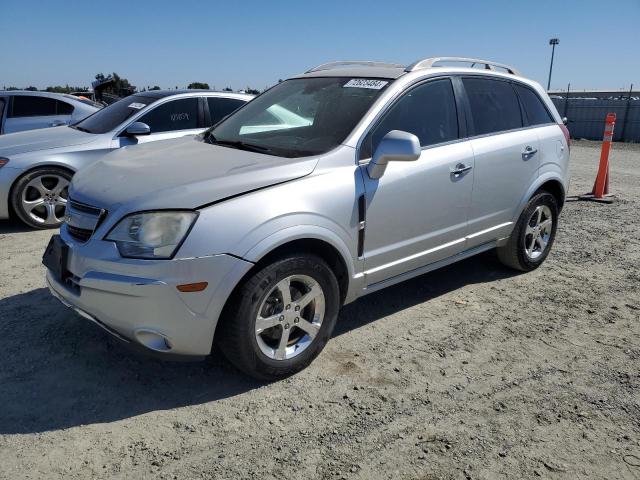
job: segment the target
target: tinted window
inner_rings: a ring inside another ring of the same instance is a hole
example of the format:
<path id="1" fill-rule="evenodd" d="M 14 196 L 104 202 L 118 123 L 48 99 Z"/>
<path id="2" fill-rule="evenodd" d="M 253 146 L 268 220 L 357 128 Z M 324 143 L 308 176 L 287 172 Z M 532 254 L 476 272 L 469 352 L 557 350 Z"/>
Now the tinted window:
<path id="1" fill-rule="evenodd" d="M 371 79 L 344 77 L 309 77 L 288 80 L 278 84 L 247 104 L 203 136 L 203 140 L 236 148 L 259 151 L 263 153 L 293 158 L 324 153 L 338 146 L 348 135 L 391 81 L 384 79 Z"/>
<path id="2" fill-rule="evenodd" d="M 51 116 L 56 114 L 56 104 L 58 102 L 54 99 L 44 97 L 32 96 L 19 96 L 17 95 L 12 97 L 12 104 L 8 117 Z"/>
<path id="3" fill-rule="evenodd" d="M 150 127 L 151 133 L 155 133 L 198 128 L 198 98 L 185 98 L 170 101 L 160 105 L 141 117 L 138 121 L 145 123 Z"/>
<path id="4" fill-rule="evenodd" d="M 116 102 L 100 110 L 72 126 L 84 132 L 100 134 L 112 131 L 126 120 L 157 99 L 152 97 L 132 95 Z"/>
<path id="5" fill-rule="evenodd" d="M 207 97 L 207 101 L 209 109 L 211 122 L 208 126 L 214 125 L 228 115 L 236 110 L 246 102 L 244 100 L 227 98 Z"/>
<path id="6" fill-rule="evenodd" d="M 71 115 L 74 109 L 72 105 L 62 101 L 57 100 L 57 106 L 56 104 L 57 110 L 57 115 Z"/>
<path id="7" fill-rule="evenodd" d="M 361 158 L 369 158 L 384 135 L 393 130 L 399 130 L 412 133 L 418 137 L 423 147 L 454 140 L 459 138 L 457 112 L 451 80 L 445 79 L 443 80 L 431 81 L 414 88 L 402 96 L 400 100 L 393 105 L 383 118 L 379 125 L 374 128 L 363 144 Z"/>
<path id="8" fill-rule="evenodd" d="M 519 128 L 523 126 L 518 100 L 514 90 L 510 83 L 503 81 L 478 78 L 464 78 L 463 82 L 469 101 L 476 135 L 486 134 Z"/>
<path id="9" fill-rule="evenodd" d="M 514 85 L 524 109 L 528 125 L 537 125 L 549 123 L 554 123 L 553 119 L 536 93 L 530 89 L 526 87 L 518 85 Z"/>

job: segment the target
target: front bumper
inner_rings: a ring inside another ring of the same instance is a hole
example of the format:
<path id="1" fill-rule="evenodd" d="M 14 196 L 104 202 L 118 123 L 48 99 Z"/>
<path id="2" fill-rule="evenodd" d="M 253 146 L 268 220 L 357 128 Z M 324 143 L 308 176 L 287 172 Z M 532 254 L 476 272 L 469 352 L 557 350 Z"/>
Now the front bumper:
<path id="1" fill-rule="evenodd" d="M 143 346 L 152 351 L 182 356 L 202 356 L 210 353 L 216 325 L 223 306 L 235 286 L 253 264 L 229 255 L 222 254 L 203 257 L 157 261 L 125 259 L 120 257 L 114 243 L 97 240 L 92 240 L 85 244 L 79 244 L 69 237 L 63 227 L 60 235 L 70 248 L 66 267 L 71 275 L 63 284 L 47 270 L 46 281 L 51 293 L 65 304 L 122 340 Z M 200 292 L 183 293 L 177 290 L 176 285 L 197 282 L 209 282 L 207 288 Z"/>

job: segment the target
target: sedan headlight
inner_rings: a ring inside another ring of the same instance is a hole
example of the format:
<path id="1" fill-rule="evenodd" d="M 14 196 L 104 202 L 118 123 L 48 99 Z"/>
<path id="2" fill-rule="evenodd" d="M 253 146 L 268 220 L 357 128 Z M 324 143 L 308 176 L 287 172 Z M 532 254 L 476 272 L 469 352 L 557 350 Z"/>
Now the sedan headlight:
<path id="1" fill-rule="evenodd" d="M 156 211 L 131 214 L 123 218 L 106 236 L 105 240 L 115 242 L 120 253 L 124 257 L 150 259 L 171 259 L 183 241 L 197 218 L 198 213 L 190 211 Z"/>

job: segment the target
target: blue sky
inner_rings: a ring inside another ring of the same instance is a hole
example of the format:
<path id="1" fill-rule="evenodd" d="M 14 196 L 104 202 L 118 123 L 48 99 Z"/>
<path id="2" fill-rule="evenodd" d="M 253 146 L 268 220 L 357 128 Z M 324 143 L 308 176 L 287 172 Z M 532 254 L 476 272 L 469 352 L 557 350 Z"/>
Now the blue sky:
<path id="1" fill-rule="evenodd" d="M 235 89 L 249 86 L 261 89 L 324 61 L 364 59 L 408 63 L 423 57 L 443 55 L 474 56 L 512 64 L 528 76 L 546 85 L 550 55 L 549 37 L 560 37 L 551 88 L 565 88 L 568 82 L 577 88 L 623 88 L 634 82 L 640 89 L 640 0 L 601 1 L 541 0 L 430 1 L 426 0 L 364 1 L 332 0 L 191 2 L 165 1 L 105 2 L 0 0 L 0 88 L 5 85 L 46 87 L 54 84 L 89 85 L 96 72 L 117 72 L 139 87 L 156 84 L 164 88 L 183 87 L 193 81 L 204 81 L 219 89 L 229 85 Z"/>

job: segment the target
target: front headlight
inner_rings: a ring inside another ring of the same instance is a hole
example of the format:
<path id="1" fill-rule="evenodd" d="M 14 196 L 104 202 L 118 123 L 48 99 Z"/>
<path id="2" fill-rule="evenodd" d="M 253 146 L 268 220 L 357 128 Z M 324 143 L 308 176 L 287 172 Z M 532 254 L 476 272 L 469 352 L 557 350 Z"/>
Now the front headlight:
<path id="1" fill-rule="evenodd" d="M 124 257 L 150 259 L 167 259 L 172 258 L 198 216 L 198 212 L 186 211 L 156 211 L 131 214 L 122 219 L 106 236 L 105 240 L 115 242 L 120 253 Z"/>

